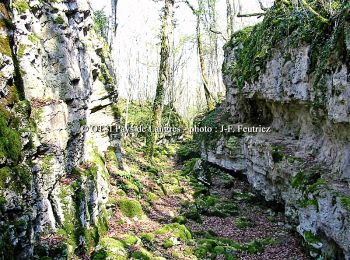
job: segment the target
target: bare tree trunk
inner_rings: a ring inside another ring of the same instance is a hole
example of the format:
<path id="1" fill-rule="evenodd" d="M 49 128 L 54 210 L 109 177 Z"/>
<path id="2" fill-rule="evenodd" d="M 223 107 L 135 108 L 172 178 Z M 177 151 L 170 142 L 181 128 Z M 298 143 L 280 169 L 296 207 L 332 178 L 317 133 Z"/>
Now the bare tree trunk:
<path id="1" fill-rule="evenodd" d="M 197 33 L 197 45 L 199 57 L 200 67 L 203 84 L 207 105 L 209 110 L 210 110 L 215 107 L 214 106 L 213 99 L 209 89 L 209 81 L 207 73 L 205 61 L 204 56 L 204 52 L 202 38 L 200 24 L 200 20 L 198 17 L 197 21 L 197 25 L 196 29 Z"/>
<path id="2" fill-rule="evenodd" d="M 168 81 L 169 74 L 170 52 L 170 45 L 169 38 L 172 33 L 173 29 L 172 23 L 173 13 L 174 0 L 164 0 L 164 4 L 162 21 L 161 36 L 161 41 L 160 62 L 158 80 L 156 91 L 156 95 L 153 104 L 153 114 L 150 128 L 147 135 L 146 142 L 147 154 L 151 159 L 154 154 L 154 147 L 156 142 L 157 136 L 155 131 L 157 127 L 159 127 L 161 123 L 161 117 L 163 109 L 163 104 L 165 88 Z"/>
<path id="3" fill-rule="evenodd" d="M 186 0 L 185 2 L 190 8 L 197 19 L 196 28 L 196 32 L 197 48 L 199 57 L 200 67 L 203 85 L 207 106 L 210 111 L 214 106 L 213 98 L 210 92 L 209 87 L 209 81 L 206 68 L 203 43 L 201 31 L 201 13 L 203 10 L 203 4 L 202 0 L 198 0 L 198 6 L 199 10 L 197 10 Z"/>
<path id="4" fill-rule="evenodd" d="M 232 35 L 234 28 L 234 16 L 232 7 L 231 0 L 226 0 L 227 10 L 227 34 L 230 38 L 230 35 Z"/>
<path id="5" fill-rule="evenodd" d="M 117 20 L 117 10 L 118 0 L 111 0 L 111 6 L 112 12 L 111 17 L 110 30 L 109 41 L 108 43 L 111 50 L 113 49 L 112 44 L 113 44 L 116 37 L 117 29 L 118 25 Z"/>

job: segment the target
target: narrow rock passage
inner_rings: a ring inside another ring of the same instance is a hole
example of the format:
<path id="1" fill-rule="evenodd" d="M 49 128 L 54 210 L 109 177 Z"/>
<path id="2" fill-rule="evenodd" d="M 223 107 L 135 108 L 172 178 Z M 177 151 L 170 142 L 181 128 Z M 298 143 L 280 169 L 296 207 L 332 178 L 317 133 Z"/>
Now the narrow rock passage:
<path id="1" fill-rule="evenodd" d="M 298 242 L 298 238 L 288 231 L 283 220 L 283 214 L 275 212 L 262 204 L 250 190 L 248 184 L 213 166 L 202 164 L 202 171 L 192 169 L 198 159 L 191 159 L 182 163 L 176 161 L 176 146 L 165 146 L 158 149 L 154 163 L 150 164 L 142 155 L 142 147 L 130 144 L 126 149 L 126 169 L 122 171 L 118 170 L 115 157 L 108 156 L 107 166 L 111 176 L 111 199 L 109 203 L 111 215 L 108 234 L 100 240 L 99 244 L 92 255 L 92 259 L 229 259 L 308 259 Z M 202 183 L 197 179 L 207 178 Z"/>

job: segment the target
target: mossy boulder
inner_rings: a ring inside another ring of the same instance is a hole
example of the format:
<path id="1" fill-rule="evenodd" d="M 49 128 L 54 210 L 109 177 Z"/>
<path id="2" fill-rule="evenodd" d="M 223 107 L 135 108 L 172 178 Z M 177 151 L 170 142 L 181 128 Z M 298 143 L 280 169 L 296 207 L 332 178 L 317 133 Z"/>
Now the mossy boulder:
<path id="1" fill-rule="evenodd" d="M 173 223 L 171 224 L 167 224 L 165 225 L 161 228 L 156 231 L 156 234 L 161 235 L 167 234 L 178 239 L 185 241 L 191 239 L 192 239 L 192 235 L 185 225 L 182 225 L 177 223 Z"/>
<path id="2" fill-rule="evenodd" d="M 166 239 L 163 243 L 163 247 L 166 249 L 173 247 L 175 245 L 172 239 Z"/>
<path id="3" fill-rule="evenodd" d="M 150 243 L 154 241 L 155 237 L 156 236 L 152 233 L 145 233 L 141 235 L 142 242 L 143 241 L 145 241 Z"/>
<path id="4" fill-rule="evenodd" d="M 142 206 L 141 205 L 138 201 L 131 199 L 121 199 L 117 201 L 118 206 L 124 216 L 131 218 L 132 218 L 136 217 L 141 218 L 143 214 Z"/>
<path id="5" fill-rule="evenodd" d="M 126 245 L 130 246 L 131 245 L 135 245 L 140 243 L 141 241 L 141 239 L 134 235 L 128 234 L 123 238 L 122 242 L 123 241 Z"/>
<path id="6" fill-rule="evenodd" d="M 136 251 L 131 254 L 131 257 L 134 259 L 151 260 L 154 259 L 152 253 L 151 253 L 145 249 L 142 248 L 142 249 Z"/>
<path id="7" fill-rule="evenodd" d="M 92 257 L 92 260 L 106 260 L 104 259 L 111 260 L 124 260 L 128 259 L 128 254 L 125 248 L 123 243 L 121 241 L 111 238 L 102 238 L 99 243 Z"/>

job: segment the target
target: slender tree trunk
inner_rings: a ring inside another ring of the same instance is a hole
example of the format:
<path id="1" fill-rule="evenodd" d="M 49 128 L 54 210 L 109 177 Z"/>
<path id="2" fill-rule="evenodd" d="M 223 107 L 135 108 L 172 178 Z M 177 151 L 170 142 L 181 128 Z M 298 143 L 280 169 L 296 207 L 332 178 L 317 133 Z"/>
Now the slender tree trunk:
<path id="1" fill-rule="evenodd" d="M 170 54 L 170 44 L 169 40 L 173 30 L 172 21 L 173 16 L 173 12 L 174 0 L 164 0 L 164 4 L 162 21 L 161 36 L 161 41 L 160 62 L 158 80 L 156 91 L 156 95 L 153 104 L 153 114 L 150 128 L 146 140 L 147 154 L 151 159 L 154 154 L 154 147 L 157 139 L 156 128 L 160 126 L 161 122 L 161 117 L 163 109 L 163 103 L 166 84 L 168 83 L 169 74 Z"/>
<path id="2" fill-rule="evenodd" d="M 234 22 L 233 19 L 234 17 L 232 7 L 231 0 L 226 0 L 227 10 L 227 35 L 230 37 L 232 35 L 233 31 L 233 26 Z"/>
<path id="3" fill-rule="evenodd" d="M 196 35 L 197 41 L 197 45 L 199 58 L 200 66 L 201 73 L 204 91 L 208 109 L 210 110 L 214 108 L 214 104 L 212 96 L 209 89 L 209 81 L 207 73 L 204 55 L 204 50 L 201 32 L 200 23 L 200 18 L 198 15 L 197 17 Z"/>
<path id="4" fill-rule="evenodd" d="M 108 43 L 111 50 L 112 50 L 113 46 L 112 46 L 116 37 L 117 29 L 118 25 L 117 20 L 117 10 L 118 0 L 111 0 L 111 7 L 112 11 L 111 16 L 110 30 L 109 41 Z"/>
<path id="5" fill-rule="evenodd" d="M 201 74 L 206 101 L 208 109 L 210 110 L 215 107 L 214 106 L 213 98 L 210 92 L 209 87 L 209 81 L 206 68 L 204 53 L 203 41 L 201 31 L 201 13 L 203 10 L 203 4 L 202 0 L 198 0 L 198 6 L 199 10 L 197 10 L 190 4 L 188 0 L 185 0 L 185 2 L 189 7 L 190 8 L 197 19 L 196 28 L 196 32 L 197 48 L 199 57 L 200 67 Z"/>

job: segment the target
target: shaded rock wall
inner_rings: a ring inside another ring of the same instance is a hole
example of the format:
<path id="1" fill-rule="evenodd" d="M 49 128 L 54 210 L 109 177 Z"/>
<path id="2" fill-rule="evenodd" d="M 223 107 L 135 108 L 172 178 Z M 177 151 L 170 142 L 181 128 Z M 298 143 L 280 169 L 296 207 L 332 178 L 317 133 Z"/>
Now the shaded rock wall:
<path id="1" fill-rule="evenodd" d="M 215 123 L 230 125 L 237 130 L 239 125 L 271 127 L 271 133 L 247 133 L 241 132 L 218 134 L 212 140 L 206 137 L 203 142 L 202 157 L 209 161 L 227 169 L 244 173 L 255 190 L 264 196 L 267 201 L 274 201 L 284 204 L 287 218 L 310 246 L 311 255 L 325 254 L 338 259 L 350 259 L 350 105 L 349 61 L 343 55 L 350 52 L 348 31 L 349 22 L 345 19 L 334 27 L 334 31 L 339 29 L 343 34 L 338 43 L 343 45 L 342 54 L 336 50 L 327 57 L 317 56 L 316 66 L 320 66 L 326 58 L 326 69 L 322 76 L 322 89 L 315 88 L 315 82 L 319 76 L 312 67 L 315 63 L 313 49 L 307 44 L 290 45 L 287 40 L 283 40 L 271 50 L 270 56 L 262 68 L 257 67 L 257 77 L 239 86 L 236 76 L 228 69 L 224 78 L 227 89 L 226 101 L 217 110 L 211 113 Z M 244 40 L 241 44 L 227 45 L 224 68 L 242 65 L 237 63 L 237 54 L 244 44 Z M 319 105 L 320 90 L 322 93 L 322 106 Z"/>
<path id="2" fill-rule="evenodd" d="M 0 41 L 2 46 L 0 52 L 1 72 L 0 76 L 1 114 L 1 124 L 5 126 L 7 132 L 1 133 L 0 194 L 1 207 L 0 222 L 0 258 L 19 258 L 28 259 L 31 255 L 58 257 L 52 254 L 52 237 L 59 242 L 55 246 L 62 257 L 74 254 L 83 255 L 98 239 L 99 235 L 105 231 L 107 214 L 105 205 L 108 199 L 109 188 L 108 180 L 109 176 L 104 164 L 104 154 L 113 143 L 112 138 L 105 133 L 82 132 L 81 127 L 85 125 L 108 125 L 116 122 L 113 106 L 117 96 L 109 60 L 107 44 L 94 32 L 91 9 L 87 1 L 53 1 L 17 0 L 0 3 Z M 12 145 L 5 142 L 18 143 L 18 149 L 10 153 L 2 152 Z"/>

